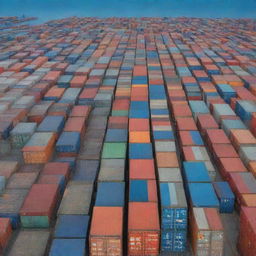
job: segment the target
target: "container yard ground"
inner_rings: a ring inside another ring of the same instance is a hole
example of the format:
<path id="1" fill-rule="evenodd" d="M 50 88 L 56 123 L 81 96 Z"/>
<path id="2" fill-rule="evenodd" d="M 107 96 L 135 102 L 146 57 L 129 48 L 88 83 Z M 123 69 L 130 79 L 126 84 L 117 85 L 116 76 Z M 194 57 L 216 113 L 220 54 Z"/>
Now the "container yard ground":
<path id="1" fill-rule="evenodd" d="M 151 18 L 83 18 L 73 17 L 60 20 L 53 20 L 41 25 L 29 25 L 24 18 L 10 17 L 0 17 L 0 256 L 99 256 L 147 255 L 176 256 L 240 256 L 256 255 L 256 247 L 251 246 L 256 240 L 255 218 L 256 214 L 256 47 L 255 41 L 256 21 L 252 19 Z"/>

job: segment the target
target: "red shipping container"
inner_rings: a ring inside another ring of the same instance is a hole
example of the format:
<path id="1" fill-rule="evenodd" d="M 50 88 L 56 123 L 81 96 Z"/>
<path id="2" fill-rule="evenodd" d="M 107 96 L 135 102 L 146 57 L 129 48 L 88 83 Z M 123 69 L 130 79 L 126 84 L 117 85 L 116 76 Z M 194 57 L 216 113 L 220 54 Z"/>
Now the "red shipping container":
<path id="1" fill-rule="evenodd" d="M 250 123 L 251 130 L 254 136 L 256 137 L 256 113 L 254 113 L 252 114 L 251 125 Z"/>
<path id="2" fill-rule="evenodd" d="M 230 138 L 232 142 L 232 143 L 237 150 L 239 150 L 240 146 L 252 146 L 256 144 L 256 140 L 252 133 L 248 130 L 244 129 L 233 129 L 235 130 L 230 130 Z"/>
<path id="3" fill-rule="evenodd" d="M 189 104 L 172 104 L 173 113 L 175 118 L 180 117 L 192 117 L 192 113 L 189 106 L 187 105 Z"/>
<path id="4" fill-rule="evenodd" d="M 255 245 L 256 237 L 256 207 L 250 208 L 252 207 L 242 207 L 240 218 L 240 231 L 238 241 L 238 246 L 241 256 L 255 256 L 256 254 L 256 243 Z"/>
<path id="5" fill-rule="evenodd" d="M 238 205 L 241 205 L 242 201 L 242 194 L 256 194 L 256 181 L 252 174 L 248 172 L 244 172 L 240 173 L 230 173 L 229 178 L 228 180 L 233 192 L 234 192 L 237 198 L 237 201 Z"/>
<path id="6" fill-rule="evenodd" d="M 233 144 L 213 144 L 212 146 L 213 154 L 216 160 L 218 160 L 218 158 L 239 158 L 238 154 L 237 153 L 232 145 Z"/>
<path id="7" fill-rule="evenodd" d="M 43 217 L 47 217 L 47 225 L 45 220 L 43 221 L 45 226 L 43 227 L 48 227 L 50 224 L 54 216 L 56 210 L 58 197 L 59 197 L 59 189 L 57 184 L 34 184 L 31 188 L 27 196 L 24 201 L 19 213 L 20 213 L 22 225 L 25 227 L 42 227 L 41 221 L 38 221 L 36 218 L 38 216 Z"/>
<path id="8" fill-rule="evenodd" d="M 217 164 L 218 162 L 218 168 L 222 176 L 222 177 L 226 178 L 228 177 L 230 173 L 237 172 L 247 172 L 247 170 L 240 158 L 219 158 Z"/>
<path id="9" fill-rule="evenodd" d="M 149 119 L 140 119 L 133 118 L 129 119 L 129 129 L 130 133 L 132 131 L 149 131 L 150 129 L 149 123 Z"/>
<path id="10" fill-rule="evenodd" d="M 112 108 L 112 110 L 129 110 L 130 100 L 126 99 L 117 99 L 115 100 L 114 100 Z"/>
<path id="11" fill-rule="evenodd" d="M 160 228 L 159 219 L 158 207 L 157 203 L 151 202 L 142 203 L 140 202 L 133 202 L 129 203 L 128 210 L 128 255 L 131 256 L 136 255 L 140 256 L 147 255 L 158 255 L 159 253 Z"/>
<path id="12" fill-rule="evenodd" d="M 122 116 L 110 116 L 108 120 L 108 128 L 111 129 L 127 129 L 128 123 L 128 119 L 129 121 L 128 117 Z"/>
<path id="13" fill-rule="evenodd" d="M 59 71 L 48 71 L 50 72 L 46 74 L 42 79 L 42 81 L 48 81 L 54 83 L 56 83 L 58 79 L 61 74 L 61 72 Z"/>
<path id="14" fill-rule="evenodd" d="M 150 179 L 154 180 L 156 179 L 155 174 L 154 160 L 152 159 L 131 159 L 129 162 L 129 175 L 130 179 Z"/>
<path id="15" fill-rule="evenodd" d="M 9 241 L 11 237 L 12 233 L 12 231 L 11 222 L 9 218 L 0 218 L 0 253 L 2 254 L 5 248 L 6 248 Z"/>
<path id="16" fill-rule="evenodd" d="M 71 170 L 70 169 L 69 163 L 54 162 L 50 162 L 45 164 L 43 169 L 41 173 L 41 175 L 64 175 L 66 179 L 66 181 L 68 181 L 70 174 Z"/>
<path id="17" fill-rule="evenodd" d="M 230 142 L 230 141 L 225 133 L 222 129 L 207 129 L 206 132 L 206 141 L 210 149 L 211 149 L 213 144 L 229 144 Z"/>
<path id="18" fill-rule="evenodd" d="M 70 87 L 82 88 L 84 86 L 87 79 L 87 76 L 85 75 L 75 75 L 70 82 Z"/>
<path id="19" fill-rule="evenodd" d="M 90 255 L 93 256 L 105 255 L 114 256 L 123 256 L 122 249 L 122 244 L 123 222 L 123 207 L 94 207 L 93 212 L 89 239 Z"/>
<path id="20" fill-rule="evenodd" d="M 69 117 L 66 122 L 64 129 L 65 132 L 79 132 L 81 136 L 84 134 L 85 130 L 85 124 L 86 118 L 84 117 Z"/>
<path id="21" fill-rule="evenodd" d="M 197 127 L 193 118 L 191 117 L 178 117 L 176 118 L 177 126 L 177 127 L 179 131 L 190 130 L 197 130 Z"/>
<path id="22" fill-rule="evenodd" d="M 70 114 L 70 117 L 86 117 L 84 118 L 88 119 L 91 109 L 91 106 L 74 106 Z"/>
<path id="23" fill-rule="evenodd" d="M 197 117 L 197 123 L 198 127 L 202 134 L 202 136 L 205 136 L 206 130 L 213 129 L 218 129 L 218 127 L 219 127 L 217 123 L 211 114 L 199 114 Z"/>

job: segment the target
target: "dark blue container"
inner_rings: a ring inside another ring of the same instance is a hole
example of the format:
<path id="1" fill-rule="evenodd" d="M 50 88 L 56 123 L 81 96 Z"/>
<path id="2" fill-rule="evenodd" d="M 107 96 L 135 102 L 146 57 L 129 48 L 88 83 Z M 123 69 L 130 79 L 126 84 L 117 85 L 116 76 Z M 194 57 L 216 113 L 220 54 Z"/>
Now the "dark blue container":
<path id="1" fill-rule="evenodd" d="M 156 184 L 155 180 L 130 180 L 129 198 L 129 202 L 144 202 L 157 201 L 157 195 Z"/>
<path id="2" fill-rule="evenodd" d="M 147 84 L 148 82 L 147 76 L 134 76 L 132 79 L 132 84 Z"/>
<path id="3" fill-rule="evenodd" d="M 193 207 L 204 207 L 215 208 L 219 208 L 219 202 L 214 190 L 213 185 L 210 183 L 189 183 L 188 185 L 189 193 L 191 201 Z"/>
<path id="4" fill-rule="evenodd" d="M 86 238 L 87 236 L 88 229 L 88 225 L 90 217 L 87 215 L 59 215 L 57 221 L 55 228 L 54 237 L 57 238 Z"/>
<path id="5" fill-rule="evenodd" d="M 130 107 L 129 116 L 131 118 L 149 118 L 149 106 L 147 101 L 133 101 L 130 103 Z"/>
<path id="6" fill-rule="evenodd" d="M 228 183 L 226 182 L 214 182 L 213 185 L 214 188 L 217 196 L 219 200 L 220 206 L 220 213 L 232 213 L 234 210 L 235 197 Z"/>
<path id="7" fill-rule="evenodd" d="M 225 102 L 230 103 L 230 100 L 232 97 L 236 97 L 236 91 L 228 84 L 218 84 L 216 85 L 217 89 L 217 90 L 221 96 L 225 101 Z"/>
<path id="8" fill-rule="evenodd" d="M 142 119 L 146 118 L 149 118 L 149 112 L 148 110 L 132 109 L 129 111 L 129 118 L 144 118 Z"/>
<path id="9" fill-rule="evenodd" d="M 168 230 L 177 230 L 181 229 L 186 230 L 187 228 L 187 215 L 188 211 L 187 207 L 187 203 L 184 190 L 183 185 L 182 183 L 160 183 L 161 208 L 161 229 Z"/>
<path id="10" fill-rule="evenodd" d="M 0 136 L 2 139 L 6 139 L 8 138 L 13 127 L 13 126 L 12 122 L 1 122 L 0 126 L 1 130 L 0 132 Z"/>
<path id="11" fill-rule="evenodd" d="M 64 126 L 65 121 L 63 116 L 46 116 L 42 122 L 40 124 L 37 129 L 37 132 L 53 132 L 57 133 L 57 134 L 61 132 Z"/>
<path id="12" fill-rule="evenodd" d="M 20 215 L 17 213 L 0 213 L 0 218 L 9 218 L 13 229 L 15 229 L 19 228 L 20 224 Z"/>
<path id="13" fill-rule="evenodd" d="M 53 239 L 49 254 L 49 256 L 62 256 L 66 255 L 79 256 L 84 256 L 86 251 L 86 246 L 85 248 L 86 240 L 84 239 Z"/>
<path id="14" fill-rule="evenodd" d="M 149 88 L 149 95 L 150 99 L 156 99 L 154 100 L 161 99 L 166 99 L 166 96 L 164 86 L 160 85 L 150 85 Z"/>
<path id="15" fill-rule="evenodd" d="M 155 131 L 153 132 L 154 140 L 174 140 L 174 135 L 172 131 Z"/>
<path id="16" fill-rule="evenodd" d="M 151 109 L 151 116 L 154 115 L 168 115 L 169 117 L 169 113 L 168 109 Z"/>
<path id="17" fill-rule="evenodd" d="M 78 132 L 63 132 L 58 140 L 56 144 L 56 151 L 59 152 L 76 153 L 78 153 L 80 148 L 80 133 Z"/>
<path id="18" fill-rule="evenodd" d="M 125 142 L 127 141 L 127 137 L 128 133 L 127 134 L 127 129 L 108 129 L 106 134 L 105 141 L 106 142 Z"/>
<path id="19" fill-rule="evenodd" d="M 101 206 L 118 207 L 122 207 L 124 206 L 125 192 L 125 183 L 123 182 L 100 182 L 99 184 L 98 182 L 98 187 L 96 199 L 95 206 Z"/>
<path id="20" fill-rule="evenodd" d="M 166 252 L 177 252 L 177 253 L 186 251 L 187 245 L 187 234 L 186 230 L 161 230 L 161 251 Z"/>
<path id="21" fill-rule="evenodd" d="M 207 168 L 204 162 L 200 162 L 187 161 L 183 162 L 184 169 L 184 173 L 185 179 L 187 183 L 194 182 L 201 182 L 199 183 L 206 182 L 211 182 L 211 180 L 209 176 Z"/>
<path id="22" fill-rule="evenodd" d="M 129 158 L 132 159 L 152 159 L 153 157 L 152 148 L 152 144 L 150 143 L 129 143 Z"/>

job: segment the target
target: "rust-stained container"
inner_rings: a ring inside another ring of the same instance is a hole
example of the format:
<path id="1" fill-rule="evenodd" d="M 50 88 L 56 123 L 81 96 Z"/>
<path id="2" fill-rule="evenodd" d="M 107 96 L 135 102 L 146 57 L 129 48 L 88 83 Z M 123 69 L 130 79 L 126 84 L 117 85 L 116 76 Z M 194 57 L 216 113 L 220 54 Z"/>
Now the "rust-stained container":
<path id="1" fill-rule="evenodd" d="M 26 163 L 45 163 L 49 161 L 53 153 L 54 149 L 54 145 L 56 138 L 56 136 L 51 132 L 37 132 L 32 135 L 32 136 L 27 143 L 22 149 L 24 161 Z"/>
<path id="2" fill-rule="evenodd" d="M 91 227 L 90 232 L 89 239 L 90 255 L 93 256 L 105 255 L 114 256 L 122 256 L 123 254 L 122 238 L 123 238 L 123 207 L 94 207 L 92 217 Z"/>
<path id="3" fill-rule="evenodd" d="M 176 152 L 158 152 L 156 153 L 157 167 L 160 168 L 177 167 L 179 167 L 179 165 Z"/>
<path id="4" fill-rule="evenodd" d="M 230 173 L 229 182 L 233 192 L 235 193 L 238 205 L 242 204 L 241 203 L 242 197 L 241 199 L 242 194 L 256 194 L 256 181 L 252 174 L 248 172 L 243 172 L 241 173 Z"/>
<path id="5" fill-rule="evenodd" d="M 20 211 L 21 221 L 22 226 L 26 228 L 48 228 L 53 219 L 56 209 L 59 196 L 59 188 L 57 184 L 34 184 L 28 194 L 26 198 Z"/>
<path id="6" fill-rule="evenodd" d="M 9 218 L 0 218 L 0 253 L 2 254 L 4 250 L 7 246 L 12 234 L 12 231 L 11 222 Z"/>
<path id="7" fill-rule="evenodd" d="M 238 248 L 241 256 L 252 256 L 256 255 L 256 248 L 255 244 L 256 238 L 256 207 L 242 207 L 240 218 L 240 231 L 238 241 Z"/>
<path id="8" fill-rule="evenodd" d="M 191 243 L 192 249 L 195 255 L 216 256 L 223 256 L 224 238 L 224 232 L 223 227 L 220 216 L 217 210 L 213 208 L 192 208 L 190 212 L 189 221 L 190 219 L 190 225 Z"/>
<path id="9" fill-rule="evenodd" d="M 151 202 L 130 202 L 128 206 L 128 255 L 131 256 L 136 255 L 140 256 L 147 255 L 158 255 L 159 253 L 160 232 L 159 215 L 157 203 Z"/>

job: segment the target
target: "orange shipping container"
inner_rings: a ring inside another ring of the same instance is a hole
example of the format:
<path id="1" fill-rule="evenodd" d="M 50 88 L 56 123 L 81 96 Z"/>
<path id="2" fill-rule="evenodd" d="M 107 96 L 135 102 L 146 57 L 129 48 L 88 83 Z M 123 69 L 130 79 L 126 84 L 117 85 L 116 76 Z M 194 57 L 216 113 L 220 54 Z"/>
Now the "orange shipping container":
<path id="1" fill-rule="evenodd" d="M 175 167 L 179 167 L 179 165 L 177 157 L 176 152 L 157 152 L 156 155 L 158 169 L 159 168 Z"/>
<path id="2" fill-rule="evenodd" d="M 93 256 L 105 255 L 112 256 L 123 256 L 122 249 L 122 243 L 123 221 L 123 207 L 94 207 L 93 212 L 89 240 L 90 255 Z"/>
<path id="3" fill-rule="evenodd" d="M 159 253 L 160 228 L 159 219 L 158 207 L 157 203 L 151 202 L 133 202 L 129 203 L 128 212 L 128 255 L 131 256 L 158 255 Z"/>

